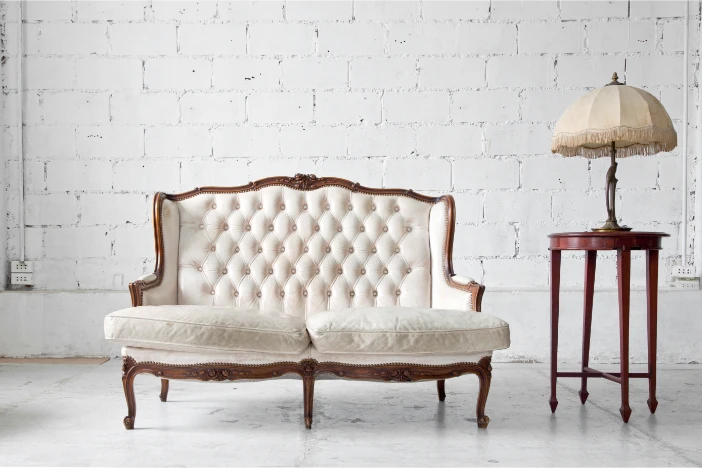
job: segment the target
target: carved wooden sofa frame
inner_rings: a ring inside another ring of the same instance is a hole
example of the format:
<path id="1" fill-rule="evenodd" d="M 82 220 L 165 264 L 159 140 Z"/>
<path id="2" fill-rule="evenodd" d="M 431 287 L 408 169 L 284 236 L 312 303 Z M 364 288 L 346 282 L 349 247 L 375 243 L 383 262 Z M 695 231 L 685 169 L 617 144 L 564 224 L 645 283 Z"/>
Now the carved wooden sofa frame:
<path id="1" fill-rule="evenodd" d="M 288 374 L 297 374 L 303 379 L 304 419 L 306 428 L 311 429 L 313 416 L 313 400 L 315 379 L 322 374 L 332 374 L 340 378 L 392 382 L 437 381 L 438 400 L 445 401 L 445 380 L 467 374 L 476 374 L 479 380 L 479 391 L 476 407 L 477 426 L 485 429 L 489 422 L 485 409 L 492 376 L 491 356 L 482 357 L 478 362 L 459 362 L 451 364 L 432 365 L 399 363 L 371 364 L 347 364 L 335 362 L 319 362 L 315 359 L 305 359 L 298 362 L 278 362 L 270 364 L 238 364 L 210 362 L 193 365 L 178 365 L 153 362 L 136 362 L 132 357 L 123 357 L 122 378 L 128 413 L 123 422 L 126 429 L 133 429 L 136 415 L 136 403 L 133 385 L 135 377 L 139 374 L 151 374 L 161 379 L 160 400 L 166 403 L 169 387 L 169 379 L 188 379 L 206 381 L 232 381 L 242 379 L 273 379 Z M 142 306 L 143 292 L 160 284 L 163 278 L 165 257 L 161 217 L 161 205 L 164 199 L 178 201 L 202 193 L 232 193 L 252 191 L 272 185 L 284 186 L 304 191 L 330 186 L 344 187 L 353 192 L 372 194 L 403 196 L 430 203 L 447 203 L 447 231 L 443 263 L 445 276 L 450 287 L 460 289 L 471 293 L 473 311 L 479 312 L 485 287 L 477 282 L 461 283 L 453 280 L 452 252 L 455 226 L 455 204 L 452 196 L 430 197 L 415 193 L 411 190 L 368 188 L 341 178 L 318 178 L 313 175 L 298 174 L 293 177 L 271 177 L 237 187 L 204 187 L 180 194 L 156 193 L 153 204 L 153 219 L 156 254 L 155 279 L 135 281 L 129 285 L 133 307 Z"/>

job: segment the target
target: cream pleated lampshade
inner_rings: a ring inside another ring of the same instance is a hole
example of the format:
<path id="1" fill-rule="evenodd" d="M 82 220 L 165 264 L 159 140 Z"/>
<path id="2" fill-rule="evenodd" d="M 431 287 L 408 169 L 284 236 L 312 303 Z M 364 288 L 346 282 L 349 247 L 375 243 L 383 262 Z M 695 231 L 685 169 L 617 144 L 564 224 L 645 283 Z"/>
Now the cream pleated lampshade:
<path id="1" fill-rule="evenodd" d="M 618 83 L 616 73 L 611 84 L 595 90 L 585 95 L 572 104 L 562 115 L 556 125 L 552 140 L 552 152 L 568 156 L 581 156 L 593 158 L 610 156 L 612 142 L 615 143 L 617 157 L 625 157 L 635 155 L 650 155 L 671 150 L 677 146 L 677 135 L 667 112 L 658 99 L 644 90 Z"/>

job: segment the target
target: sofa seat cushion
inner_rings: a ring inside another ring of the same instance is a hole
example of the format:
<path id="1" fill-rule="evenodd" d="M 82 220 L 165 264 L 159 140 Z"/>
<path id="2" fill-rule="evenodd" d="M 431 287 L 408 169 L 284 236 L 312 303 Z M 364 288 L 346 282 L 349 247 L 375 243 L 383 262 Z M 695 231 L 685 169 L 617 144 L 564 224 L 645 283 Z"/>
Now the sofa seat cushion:
<path id="1" fill-rule="evenodd" d="M 288 354 L 298 354 L 303 352 L 310 343 L 303 318 L 262 311 L 224 307 L 181 305 L 170 305 L 166 306 L 144 306 L 125 309 L 109 314 L 105 319 L 105 335 L 108 340 L 112 340 L 124 345 L 147 348 L 178 351 L 199 350 L 222 351 L 241 351 Z"/>
<path id="2" fill-rule="evenodd" d="M 509 347 L 510 341 L 508 324 L 499 318 L 483 313 L 454 310 L 392 307 L 369 307 L 317 313 L 307 319 L 307 329 L 316 350 L 322 353 L 359 353 L 396 355 L 401 354 L 461 354 L 502 349 Z"/>

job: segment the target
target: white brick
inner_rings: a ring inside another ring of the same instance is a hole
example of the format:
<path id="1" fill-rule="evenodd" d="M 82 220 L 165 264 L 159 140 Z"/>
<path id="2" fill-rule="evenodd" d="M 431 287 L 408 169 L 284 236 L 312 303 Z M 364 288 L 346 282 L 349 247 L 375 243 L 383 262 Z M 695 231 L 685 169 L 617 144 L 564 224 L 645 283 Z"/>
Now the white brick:
<path id="1" fill-rule="evenodd" d="M 285 88 L 317 88 L 321 89 L 338 88 L 344 88 L 348 86 L 348 61 L 342 60 L 318 57 L 311 57 L 309 58 L 291 58 L 283 61 L 283 78 L 282 83 Z"/>
<path id="2" fill-rule="evenodd" d="M 499 155 L 516 154 L 544 154 L 550 151 L 551 130 L 544 124 L 512 124 L 485 128 L 486 145 L 486 149 L 489 154 Z"/>
<path id="3" fill-rule="evenodd" d="M 316 33 L 314 25 L 303 23 L 255 23 L 248 26 L 248 53 L 255 55 L 300 55 L 311 54 L 315 52 L 315 41 Z"/>
<path id="4" fill-rule="evenodd" d="M 553 218 L 557 223 L 566 222 L 586 222 L 595 225 L 601 225 L 607 217 L 604 195 L 604 189 L 589 193 L 577 192 L 558 192 L 553 194 L 552 208 Z M 621 206 L 620 191 L 617 194 L 616 206 Z"/>
<path id="5" fill-rule="evenodd" d="M 530 192 L 515 192 L 493 191 L 487 193 L 485 199 L 485 220 L 489 222 L 506 223 L 514 222 L 527 223 L 551 221 L 551 197 L 548 193 Z"/>
<path id="6" fill-rule="evenodd" d="M 245 25 L 232 24 L 188 24 L 179 27 L 180 46 L 178 51 L 182 54 L 193 55 L 225 55 L 246 54 L 246 29 Z"/>
<path id="7" fill-rule="evenodd" d="M 300 157 L 310 157 L 325 156 L 338 157 L 346 155 L 345 127 L 295 126 L 290 127 L 282 127 L 280 136 L 281 140 L 281 151 L 283 156 Z"/>
<path id="8" fill-rule="evenodd" d="M 420 58 L 419 65 L 420 72 L 419 83 L 420 87 L 425 88 L 475 88 L 484 86 L 485 82 L 485 60 L 481 58 L 435 57 L 427 57 L 425 58 Z"/>
<path id="9" fill-rule="evenodd" d="M 490 4 L 489 0 L 462 1 L 444 0 L 433 0 L 423 2 L 422 7 L 422 11 L 424 20 L 449 20 L 486 19 L 489 13 L 490 8 Z"/>
<path id="10" fill-rule="evenodd" d="M 246 160 L 229 159 L 224 161 L 188 161 L 182 163 L 181 172 L 180 188 L 183 190 L 188 190 L 195 187 L 210 186 L 232 186 L 243 185 L 249 182 L 248 172 L 248 168 Z"/>
<path id="11" fill-rule="evenodd" d="M 654 157 L 628 157 L 616 160 L 618 164 L 616 175 L 618 189 L 652 189 L 656 188 L 658 176 L 658 159 Z M 606 178 L 606 174 L 611 164 L 610 158 L 599 158 L 590 162 L 590 180 L 592 189 L 604 189 Z"/>
<path id="12" fill-rule="evenodd" d="M 233 93 L 189 93 L 182 96 L 180 101 L 181 115 L 181 122 L 186 123 L 236 123 L 245 121 L 245 98 L 243 94 Z"/>
<path id="13" fill-rule="evenodd" d="M 597 18 L 626 18 L 628 15 L 629 2 L 624 0 L 618 0 L 608 1 L 597 0 L 593 1 L 562 1 L 560 7 L 562 20 L 594 19 Z"/>
<path id="14" fill-rule="evenodd" d="M 115 230 L 114 254 L 117 259 L 150 259 L 155 257 L 155 253 L 153 235 L 153 227 L 149 224 L 141 226 L 136 226 L 130 225 L 118 226 Z"/>
<path id="15" fill-rule="evenodd" d="M 279 60 L 275 59 L 237 58 L 233 59 L 215 58 L 213 70 L 213 86 L 218 89 L 272 89 L 280 87 L 281 71 L 281 66 Z"/>
<path id="16" fill-rule="evenodd" d="M 451 189 L 451 162 L 441 159 L 386 159 L 385 183 L 385 187 L 394 188 L 403 188 L 410 187 L 416 190 L 442 190 L 447 191 Z"/>
<path id="17" fill-rule="evenodd" d="M 53 193 L 55 194 L 41 195 L 29 194 L 25 195 L 25 221 L 27 225 L 65 225 L 77 223 L 78 218 L 78 202 L 76 196 L 71 194 L 67 194 Z"/>
<path id="18" fill-rule="evenodd" d="M 590 52 L 643 52 L 655 50 L 655 40 L 656 28 L 654 20 L 629 20 L 618 22 L 593 22 L 588 24 L 587 29 L 587 45 Z"/>
<path id="19" fill-rule="evenodd" d="M 83 89 L 116 90 L 131 89 L 140 89 L 143 87 L 142 76 L 142 61 L 138 59 L 124 58 L 84 58 L 76 60 L 76 89 Z"/>
<path id="20" fill-rule="evenodd" d="M 457 122 L 479 122 L 513 120 L 518 120 L 519 116 L 518 101 L 518 95 L 516 91 L 506 90 L 485 90 L 481 91 L 460 91 L 453 94 L 452 112 L 453 120 Z"/>
<path id="21" fill-rule="evenodd" d="M 573 231 L 580 231 L 587 230 L 589 226 L 585 223 L 577 225 L 533 224 L 526 223 L 519 226 L 519 256 L 540 255 L 548 255 L 549 242 L 548 235 L 553 233 Z"/>
<path id="22" fill-rule="evenodd" d="M 388 43 L 389 53 L 394 54 L 415 54 L 419 55 L 430 54 L 448 54 L 455 53 L 456 49 L 456 27 L 455 23 L 442 22 L 443 23 L 391 23 L 388 25 L 389 31 Z"/>
<path id="23" fill-rule="evenodd" d="M 69 89 L 73 87 L 74 75 L 74 64 L 72 60 L 63 58 L 50 58 L 26 57 L 24 60 L 24 89 Z"/>
<path id="24" fill-rule="evenodd" d="M 177 53 L 176 27 L 170 24 L 128 23 L 110 25 L 109 33 L 110 37 L 110 49 L 112 54 L 117 55 L 142 55 L 146 56 L 155 55 L 173 55 Z"/>
<path id="25" fill-rule="evenodd" d="M 40 286 L 45 289 L 62 290 L 69 290 L 76 289 L 78 285 L 76 277 L 77 264 L 77 260 L 44 260 L 36 264 L 34 273 L 35 289 Z"/>
<path id="26" fill-rule="evenodd" d="M 196 21 L 206 20 L 214 18 L 217 12 L 217 3 L 213 1 L 176 1 L 171 0 L 167 1 L 157 1 L 152 3 L 152 8 L 154 19 L 164 21 L 170 21 L 174 20 L 191 22 Z"/>
<path id="27" fill-rule="evenodd" d="M 59 126 L 26 126 L 24 130 L 24 145 L 23 150 L 27 159 L 63 159 L 75 157 L 76 151 L 74 128 Z"/>
<path id="28" fill-rule="evenodd" d="M 620 192 L 622 202 L 617 207 L 617 213 L 623 221 L 630 223 L 651 222 L 675 222 L 679 221 L 681 217 L 682 193 L 680 190 L 650 190 L 645 191 L 639 190 L 633 191 L 624 191 Z"/>
<path id="29" fill-rule="evenodd" d="M 659 173 L 658 184 L 661 189 L 679 189 L 682 185 L 682 158 L 673 156 L 660 157 Z"/>
<path id="30" fill-rule="evenodd" d="M 629 57 L 627 60 L 627 72 L 626 76 L 627 82 L 636 83 L 636 86 L 679 85 L 683 83 L 683 78 L 682 73 L 670 72 L 676 70 L 683 70 L 683 59 L 682 55 L 657 55 L 655 56 L 649 56 Z"/>
<path id="31" fill-rule="evenodd" d="M 103 1 L 81 1 L 75 3 L 77 18 L 81 21 L 123 21 L 142 20 L 144 17 L 144 12 L 147 2 L 135 0 L 123 1 Z"/>
<path id="32" fill-rule="evenodd" d="M 482 151 L 482 132 L 480 127 L 464 125 L 456 126 L 423 126 L 418 128 L 418 153 L 422 156 L 458 156 L 456 157 L 479 155 Z"/>
<path id="33" fill-rule="evenodd" d="M 205 59 L 175 58 L 164 58 L 162 59 L 149 59 L 145 61 L 144 86 L 146 89 L 165 90 L 188 89 L 206 89 L 211 87 L 211 63 Z"/>
<path id="34" fill-rule="evenodd" d="M 106 54 L 108 50 L 107 26 L 103 24 L 44 23 L 40 24 L 25 24 L 25 36 L 24 49 L 27 54 L 58 54 L 62 55 L 75 54 Z"/>
<path id="35" fill-rule="evenodd" d="M 350 155 L 359 157 L 368 156 L 390 156 L 397 157 L 408 156 L 415 151 L 415 132 L 412 128 L 406 127 L 390 126 L 386 125 L 381 127 L 371 126 L 354 128 L 350 129 L 348 138 Z"/>
<path id="36" fill-rule="evenodd" d="M 103 227 L 65 227 L 61 228 L 47 228 L 44 235 L 44 245 L 46 258 L 53 259 L 69 259 L 93 257 L 106 257 L 111 254 L 112 242 L 111 233 Z"/>
<path id="37" fill-rule="evenodd" d="M 24 160 L 24 185 L 25 193 L 42 192 L 46 190 L 45 171 L 45 161 L 38 161 Z M 18 160 L 13 160 L 5 162 L 5 175 L 7 182 L 5 186 L 6 191 L 9 196 L 13 196 L 19 192 L 20 169 Z M 16 211 L 14 207 L 9 208 L 8 213 Z"/>
<path id="38" fill-rule="evenodd" d="M 232 1 L 218 1 L 218 15 L 220 19 L 227 21 L 249 21 L 272 20 L 283 20 L 284 1 L 272 0 L 261 0 L 247 1 L 236 0 Z"/>
<path id="39" fill-rule="evenodd" d="M 350 66 L 350 83 L 352 88 L 412 88 L 416 86 L 417 80 L 417 68 L 416 59 L 412 58 L 396 57 L 362 58 L 351 61 Z"/>
<path id="40" fill-rule="evenodd" d="M 82 93 L 76 92 L 65 92 L 54 94 L 45 94 L 43 97 L 43 112 L 44 122 L 49 123 L 82 124 L 93 124 L 108 123 L 110 118 L 109 111 L 109 95 L 105 94 Z"/>
<path id="41" fill-rule="evenodd" d="M 650 17 L 654 18 L 665 17 L 682 17 L 685 13 L 685 2 L 677 0 L 654 0 L 652 1 L 646 0 L 631 2 L 630 11 L 630 15 L 632 18 L 639 17 Z M 693 7 L 690 7 L 691 13 L 692 15 Z"/>
<path id="42" fill-rule="evenodd" d="M 342 159 L 325 159 L 318 162 L 316 167 L 317 175 L 327 177 L 341 177 L 361 184 L 368 187 L 382 187 L 383 181 L 383 160 L 376 158 L 364 158 L 359 160 L 359 159 L 346 160 Z"/>
<path id="43" fill-rule="evenodd" d="M 547 122 L 556 122 L 566 109 L 579 98 L 585 94 L 582 90 L 561 90 L 549 89 L 547 90 L 526 90 L 521 93 L 521 104 L 522 118 L 524 121 Z"/>
<path id="44" fill-rule="evenodd" d="M 587 189 L 589 176 L 588 171 L 588 160 L 584 158 L 574 157 L 565 158 L 558 156 L 544 157 L 527 158 L 522 160 L 522 187 L 525 189 L 567 190 L 580 189 Z"/>
<path id="45" fill-rule="evenodd" d="M 92 160 L 88 161 L 82 160 L 62 160 L 60 161 L 49 161 L 47 165 L 47 190 L 52 191 L 105 191 L 112 189 L 112 163 L 108 161 L 104 161 Z"/>
<path id="46" fill-rule="evenodd" d="M 63 0 L 57 1 L 51 1 L 35 0 L 24 3 L 23 6 L 23 20 L 36 21 L 53 21 L 72 20 L 72 6 L 70 1 Z"/>
<path id="47" fill-rule="evenodd" d="M 315 160 L 306 158 L 300 159 L 256 159 L 251 161 L 249 168 L 251 180 L 256 180 L 267 177 L 286 175 L 292 175 L 297 173 L 310 174 L 316 172 Z"/>
<path id="48" fill-rule="evenodd" d="M 207 128 L 199 127 L 177 127 L 155 127 L 146 129 L 145 140 L 145 146 L 146 156 L 152 158 L 166 158 L 170 159 L 184 157 L 201 157 L 211 155 L 212 151 L 211 138 Z"/>
<path id="49" fill-rule="evenodd" d="M 574 53 L 582 51 L 584 41 L 584 37 L 581 24 L 574 22 L 563 22 L 559 23 L 524 23 L 519 26 L 519 53 Z"/>
<path id="50" fill-rule="evenodd" d="M 279 155 L 280 151 L 280 141 L 279 130 L 274 127 L 220 127 L 213 130 L 213 150 L 214 156 L 218 158 L 225 157 L 269 157 Z"/>
<path id="51" fill-rule="evenodd" d="M 453 197 L 455 198 L 456 214 L 456 223 L 460 224 L 471 223 L 480 223 L 483 219 L 483 194 L 465 193 L 452 193 Z"/>
<path id="52" fill-rule="evenodd" d="M 625 58 L 620 56 L 606 55 L 608 56 L 577 56 L 565 55 L 558 58 L 558 86 L 563 87 L 601 87 L 611 81 L 612 73 L 617 70 L 622 78 L 625 62 Z"/>
<path id="53" fill-rule="evenodd" d="M 114 176 L 114 187 L 115 191 L 134 191 L 151 192 L 172 190 L 179 187 L 180 166 L 178 162 L 167 160 L 127 160 L 115 163 Z"/>
<path id="54" fill-rule="evenodd" d="M 113 122 L 121 124 L 152 124 L 177 123 L 179 116 L 177 95 L 165 93 L 149 94 L 144 94 L 133 92 L 126 92 L 124 93 L 117 93 L 112 96 L 111 103 L 111 113 Z"/>
<path id="55" fill-rule="evenodd" d="M 543 56 L 492 56 L 487 63 L 487 81 L 489 86 L 494 87 L 547 87 L 552 85 L 554 78 L 554 66 L 553 62 L 549 57 Z"/>
<path id="56" fill-rule="evenodd" d="M 419 19 L 420 13 L 420 2 L 412 1 L 386 0 L 358 0 L 354 2 L 354 16 L 356 20 L 394 21 L 410 20 Z"/>
<path id="57" fill-rule="evenodd" d="M 350 21 L 352 18 L 352 8 L 353 4 L 351 0 L 338 0 L 325 2 L 305 0 L 293 0 L 286 3 L 286 19 L 289 21 L 317 21 L 321 20 L 326 21 L 332 21 L 336 20 L 343 21 Z"/>
<path id="58" fill-rule="evenodd" d="M 336 92 L 321 92 L 316 95 L 315 101 L 316 109 L 316 122 L 320 124 L 345 124 L 349 125 L 364 124 L 373 124 L 380 123 L 381 119 L 381 98 L 380 94 L 371 92 L 348 92 L 344 93 Z"/>
<path id="59" fill-rule="evenodd" d="M 402 123 L 417 122 L 428 122 L 443 123 L 448 121 L 449 117 L 449 96 L 447 92 L 437 92 L 433 91 L 423 92 L 407 91 L 409 92 L 391 92 L 385 93 L 383 100 L 383 114 L 387 122 L 398 122 Z"/>
<path id="60" fill-rule="evenodd" d="M 76 139 L 77 155 L 82 158 L 91 159 L 103 159 L 109 161 L 115 159 L 122 159 L 139 158 L 144 155 L 144 130 L 139 127 L 81 127 L 76 130 Z"/>
<path id="61" fill-rule="evenodd" d="M 247 113 L 250 122 L 259 123 L 298 123 L 309 122 L 313 120 L 313 97 L 311 93 L 301 92 L 290 92 L 288 93 L 261 93 L 250 95 L 247 99 Z"/>
<path id="62" fill-rule="evenodd" d="M 383 53 L 384 41 L 384 30 L 382 24 L 372 23 L 355 23 L 318 24 L 318 48 L 320 54 L 347 55 L 373 55 Z"/>
<path id="63" fill-rule="evenodd" d="M 675 19 L 663 23 L 663 51 L 668 52 L 681 52 L 684 48 L 684 19 Z M 689 44 L 699 44 L 699 30 L 696 26 L 691 24 L 689 30 Z"/>
<path id="64" fill-rule="evenodd" d="M 488 225 L 470 226 L 457 225 L 456 228 L 455 239 L 460 239 L 460 241 L 455 241 L 453 251 L 454 257 L 482 257 L 505 256 L 511 257 L 515 255 L 516 236 L 514 227 L 508 225 L 492 226 Z"/>
<path id="65" fill-rule="evenodd" d="M 508 54 L 517 52 L 517 30 L 515 24 L 481 23 L 474 23 L 461 23 L 458 27 L 458 43 L 457 47 L 458 53 L 465 54 Z"/>
<path id="66" fill-rule="evenodd" d="M 512 288 L 523 287 L 531 287 L 546 286 L 548 283 L 549 270 L 547 261 L 543 259 L 487 259 L 483 261 L 484 275 L 484 283 L 489 286 L 512 287 Z"/>
<path id="67" fill-rule="evenodd" d="M 506 189 L 517 188 L 519 185 L 519 162 L 514 158 L 509 158 L 505 159 L 479 159 L 457 160 L 453 162 L 453 184 L 455 189 L 470 189 L 474 190 L 483 189 Z"/>
<path id="68" fill-rule="evenodd" d="M 513 20 L 517 21 L 532 20 L 552 20 L 557 18 L 558 14 L 558 0 L 536 1 L 508 0 L 496 0 L 491 3 L 491 20 Z"/>
<path id="69" fill-rule="evenodd" d="M 127 288 L 128 284 L 144 274 L 144 265 L 133 261 L 116 263 L 113 259 L 86 259 L 77 261 L 74 275 L 80 290 L 118 290 L 123 291 Z"/>

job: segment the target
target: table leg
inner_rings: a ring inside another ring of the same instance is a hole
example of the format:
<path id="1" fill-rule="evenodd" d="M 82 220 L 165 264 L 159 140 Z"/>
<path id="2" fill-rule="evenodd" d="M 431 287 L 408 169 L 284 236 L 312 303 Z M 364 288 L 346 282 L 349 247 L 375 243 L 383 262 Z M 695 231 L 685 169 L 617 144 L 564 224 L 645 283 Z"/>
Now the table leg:
<path id="1" fill-rule="evenodd" d="M 617 253 L 618 288 L 619 302 L 620 330 L 621 392 L 622 404 L 621 402 L 620 413 L 624 422 L 628 422 L 632 411 L 629 405 L 629 327 L 630 305 L 630 278 L 631 250 L 619 249 Z"/>
<path id="2" fill-rule="evenodd" d="M 656 376 L 657 342 L 657 316 L 658 282 L 658 262 L 659 254 L 658 250 L 647 250 L 646 284 L 647 292 L 647 319 L 648 341 L 648 362 L 649 384 L 649 398 L 647 402 L 651 413 L 655 413 L 658 403 L 656 397 Z"/>
<path id="3" fill-rule="evenodd" d="M 584 282 L 585 286 L 584 299 L 583 322 L 582 366 L 583 373 L 585 368 L 589 366 L 589 358 L 591 331 L 593 303 L 595 275 L 596 267 L 597 251 L 586 251 L 585 264 L 585 278 Z M 581 403 L 584 404 L 589 396 L 587 389 L 587 378 L 582 376 L 581 383 L 581 388 L 579 392 Z"/>
<path id="4" fill-rule="evenodd" d="M 558 404 L 556 396 L 557 372 L 558 327 L 559 313 L 559 296 L 560 280 L 561 250 L 551 250 L 551 274 L 550 278 L 551 286 L 551 393 L 549 402 L 552 412 L 554 414 Z"/>

